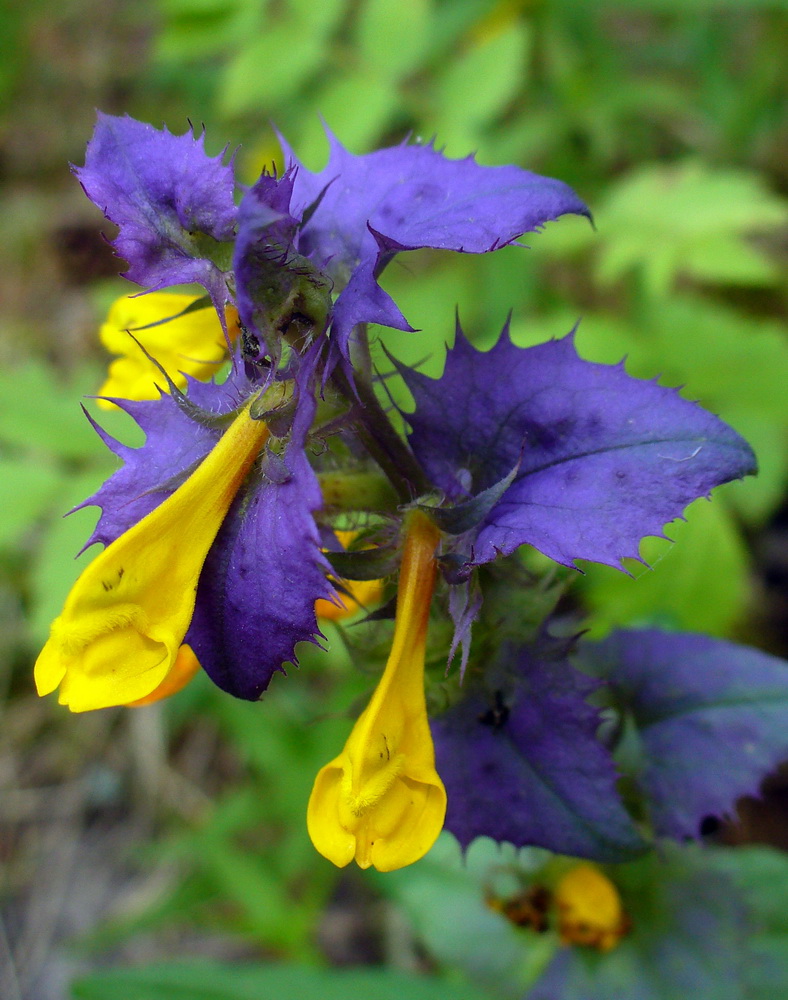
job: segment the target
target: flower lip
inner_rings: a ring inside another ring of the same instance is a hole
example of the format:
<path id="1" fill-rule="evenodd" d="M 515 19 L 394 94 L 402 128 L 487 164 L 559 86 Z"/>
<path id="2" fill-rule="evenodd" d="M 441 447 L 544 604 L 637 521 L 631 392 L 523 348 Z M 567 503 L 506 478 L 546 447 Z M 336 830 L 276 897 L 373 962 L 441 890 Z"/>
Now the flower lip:
<path id="1" fill-rule="evenodd" d="M 41 696 L 60 686 L 60 701 L 77 712 L 137 701 L 153 693 L 172 671 L 193 613 L 197 582 L 208 552 L 243 479 L 270 435 L 266 423 L 250 418 L 251 399 L 193 474 L 162 503 L 104 549 L 83 571 L 66 599 L 61 615 L 53 622 L 51 634 L 35 665 L 35 680 Z"/>
<path id="2" fill-rule="evenodd" d="M 341 868 L 355 858 L 360 867 L 388 871 L 403 867 L 421 858 L 431 847 L 442 827 L 446 808 L 446 792 L 434 766 L 434 752 L 427 714 L 424 687 L 424 663 L 429 612 L 436 574 L 436 549 L 441 533 L 427 516 L 416 509 L 408 516 L 400 579 L 393 644 L 383 676 L 368 705 L 356 723 L 341 754 L 318 772 L 308 807 L 307 822 L 310 836 L 319 852 Z"/>

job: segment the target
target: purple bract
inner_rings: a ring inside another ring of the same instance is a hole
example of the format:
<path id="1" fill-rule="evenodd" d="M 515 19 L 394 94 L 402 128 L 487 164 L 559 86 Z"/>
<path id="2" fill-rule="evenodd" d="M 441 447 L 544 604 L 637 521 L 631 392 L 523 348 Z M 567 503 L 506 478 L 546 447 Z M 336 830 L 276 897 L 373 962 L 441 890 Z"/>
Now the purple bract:
<path id="1" fill-rule="evenodd" d="M 528 543 L 558 562 L 571 566 L 579 558 L 621 567 L 623 557 L 638 558 L 638 545 L 645 535 L 661 535 L 665 523 L 681 515 L 687 504 L 715 486 L 755 471 L 755 458 L 748 444 L 728 425 L 668 387 L 630 377 L 621 364 L 612 366 L 587 362 L 578 356 L 571 336 L 524 349 L 512 344 L 506 327 L 496 345 L 486 353 L 473 348 L 458 327 L 455 347 L 448 352 L 443 375 L 436 380 L 399 366 L 416 403 L 415 413 L 405 415 L 411 426 L 410 444 L 434 484 L 452 501 L 461 502 L 501 482 L 516 468 L 515 478 L 473 531 L 467 560 L 479 565 Z"/>

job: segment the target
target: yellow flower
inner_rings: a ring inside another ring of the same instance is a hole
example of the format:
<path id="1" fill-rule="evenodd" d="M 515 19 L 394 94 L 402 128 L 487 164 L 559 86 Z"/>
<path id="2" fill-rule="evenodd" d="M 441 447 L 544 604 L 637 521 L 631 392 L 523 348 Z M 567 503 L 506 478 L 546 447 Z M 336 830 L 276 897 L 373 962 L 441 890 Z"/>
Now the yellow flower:
<path id="1" fill-rule="evenodd" d="M 350 617 L 360 609 L 379 602 L 382 594 L 383 584 L 382 580 L 357 581 L 350 581 L 342 579 L 338 581 L 344 590 L 336 592 L 339 604 L 322 598 L 317 600 L 315 604 L 315 612 L 318 617 L 326 620 L 337 621 Z M 358 531 L 336 530 L 335 534 L 342 547 L 346 550 L 358 535 Z"/>
<path id="2" fill-rule="evenodd" d="M 165 370 L 178 388 L 185 388 L 187 374 L 204 381 L 212 377 L 226 356 L 227 348 L 223 330 L 213 307 L 200 309 L 183 316 L 178 315 L 196 300 L 195 296 L 174 293 L 154 292 L 140 296 L 124 296 L 115 301 L 99 333 L 100 339 L 109 352 L 121 356 L 110 364 L 107 379 L 99 391 L 101 395 L 136 400 L 159 398 L 157 384 L 166 389 L 161 373 L 129 335 L 128 331 Z M 238 315 L 234 307 L 227 306 L 226 317 L 229 337 L 234 340 L 239 332 Z M 110 409 L 116 405 L 106 400 L 97 400 L 100 407 Z M 162 320 L 168 320 L 154 326 L 148 325 Z"/>
<path id="3" fill-rule="evenodd" d="M 249 401 L 195 472 L 166 500 L 107 547 L 84 570 L 67 596 L 62 613 L 52 624 L 50 637 L 36 662 L 35 679 L 40 696 L 60 687 L 59 701 L 77 712 L 133 702 L 151 695 L 172 672 L 193 613 L 197 583 L 205 558 L 233 499 L 270 432 L 264 422 L 251 418 Z"/>
<path id="4" fill-rule="evenodd" d="M 430 849 L 442 828 L 446 809 L 446 791 L 435 769 L 433 744 L 427 717 L 424 688 L 424 668 L 427 628 L 436 570 L 435 551 L 440 537 L 437 527 L 419 510 L 408 516 L 400 578 L 393 643 L 386 668 L 371 701 L 357 721 L 341 754 L 321 769 L 316 778 L 307 810 L 307 828 L 317 851 L 341 868 L 354 859 L 363 869 L 372 865 L 380 871 L 391 871 L 415 862 Z"/>
<path id="5" fill-rule="evenodd" d="M 616 887 L 596 866 L 585 863 L 576 866 L 561 878 L 556 888 L 555 897 L 559 918 L 559 930 L 562 942 L 566 944 L 578 944 L 604 951 L 612 950 L 629 929 L 629 920 L 624 910 Z"/>

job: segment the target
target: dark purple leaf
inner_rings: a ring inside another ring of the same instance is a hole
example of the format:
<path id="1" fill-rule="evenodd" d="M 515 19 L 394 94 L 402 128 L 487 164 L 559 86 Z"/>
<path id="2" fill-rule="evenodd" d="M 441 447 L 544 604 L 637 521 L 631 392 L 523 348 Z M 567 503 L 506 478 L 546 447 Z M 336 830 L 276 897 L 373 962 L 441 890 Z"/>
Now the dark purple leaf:
<path id="1" fill-rule="evenodd" d="M 458 328 L 455 346 L 448 352 L 444 374 L 436 380 L 399 366 L 417 406 L 407 418 L 412 428 L 409 442 L 433 483 L 457 503 L 498 483 L 519 463 L 518 475 L 477 529 L 471 559 L 484 563 L 528 543 L 565 566 L 583 558 L 619 567 L 624 556 L 636 558 L 642 537 L 661 534 L 665 523 L 681 515 L 688 503 L 720 484 L 755 471 L 755 460 L 749 445 L 725 423 L 669 388 L 628 376 L 622 364 L 611 366 L 583 361 L 576 353 L 572 336 L 523 349 L 512 344 L 506 327 L 494 348 L 486 353 L 474 349 Z"/>
<path id="2" fill-rule="evenodd" d="M 539 659 L 526 649 L 511 649 L 505 655 L 502 689 L 488 693 L 473 691 L 446 713 L 432 721 L 437 767 L 449 795 L 446 825 L 465 849 L 476 837 L 486 836 L 518 846 L 537 845 L 558 852 L 606 860 L 622 860 L 646 849 L 616 791 L 616 770 L 609 753 L 596 737 L 600 714 L 585 699 L 599 684 L 574 670 L 566 660 Z"/>
<path id="3" fill-rule="evenodd" d="M 320 551 L 318 533 L 311 513 L 322 504 L 318 482 L 301 449 L 291 449 L 288 460 L 292 476 L 284 483 L 271 483 L 262 476 L 249 483 L 232 507 L 210 551 L 199 581 L 194 616 L 186 638 L 206 672 L 219 687 L 239 698 L 257 700 L 268 685 L 274 673 L 283 670 L 283 663 L 297 663 L 295 645 L 302 641 L 313 641 L 319 634 L 314 610 L 316 598 L 331 598 L 332 590 L 325 579 L 330 568 Z"/>
<path id="4" fill-rule="evenodd" d="M 204 285 L 221 315 L 228 296 L 223 270 L 230 267 L 230 242 L 234 236 L 236 209 L 233 198 L 234 184 L 232 164 L 222 164 L 223 154 L 211 159 L 204 151 L 204 135 L 195 137 L 191 130 L 180 137 L 133 119 L 99 114 L 96 130 L 87 148 L 85 166 L 74 170 L 88 196 L 120 230 L 113 244 L 117 254 L 129 263 L 125 277 L 152 290 L 193 281 Z"/>
<path id="5" fill-rule="evenodd" d="M 703 818 L 730 815 L 739 796 L 758 793 L 761 780 L 788 756 L 788 663 L 762 651 L 702 635 L 663 632 L 656 630 L 621 630 L 601 642 L 583 644 L 580 655 L 607 677 L 624 707 L 632 712 L 641 736 L 645 761 L 638 779 L 649 805 L 656 833 L 678 839 L 698 836 Z"/>
<path id="6" fill-rule="evenodd" d="M 568 213 L 590 215 L 585 205 L 565 183 L 512 166 L 487 167 L 476 163 L 473 157 L 452 161 L 431 145 L 403 144 L 361 156 L 351 155 L 329 132 L 330 156 L 326 168 L 315 174 L 301 166 L 285 143 L 285 152 L 290 164 L 296 167 L 292 205 L 292 214 L 299 216 L 320 200 L 299 235 L 298 249 L 330 274 L 340 292 L 334 316 L 334 335 L 344 356 L 352 327 L 361 322 L 373 322 L 405 330 L 411 329 L 395 304 L 377 284 L 378 275 L 397 252 L 426 247 L 470 253 L 486 253 L 512 243 L 521 234 L 539 229 L 547 222 Z"/>

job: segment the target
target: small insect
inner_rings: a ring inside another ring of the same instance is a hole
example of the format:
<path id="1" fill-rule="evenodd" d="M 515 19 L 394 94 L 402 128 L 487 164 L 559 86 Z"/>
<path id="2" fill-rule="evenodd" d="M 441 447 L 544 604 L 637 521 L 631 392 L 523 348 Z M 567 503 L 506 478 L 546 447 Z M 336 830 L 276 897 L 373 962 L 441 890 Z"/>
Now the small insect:
<path id="1" fill-rule="evenodd" d="M 258 360 L 260 352 L 260 346 L 259 341 L 255 335 L 250 333 L 246 327 L 240 324 L 241 333 L 242 353 L 245 358 L 254 361 Z"/>
<path id="2" fill-rule="evenodd" d="M 490 726 L 494 729 L 499 729 L 506 723 L 509 717 L 510 711 L 509 707 L 505 704 L 502 691 L 496 690 L 493 697 L 493 705 L 477 717 L 478 721 L 483 724 Z"/>

